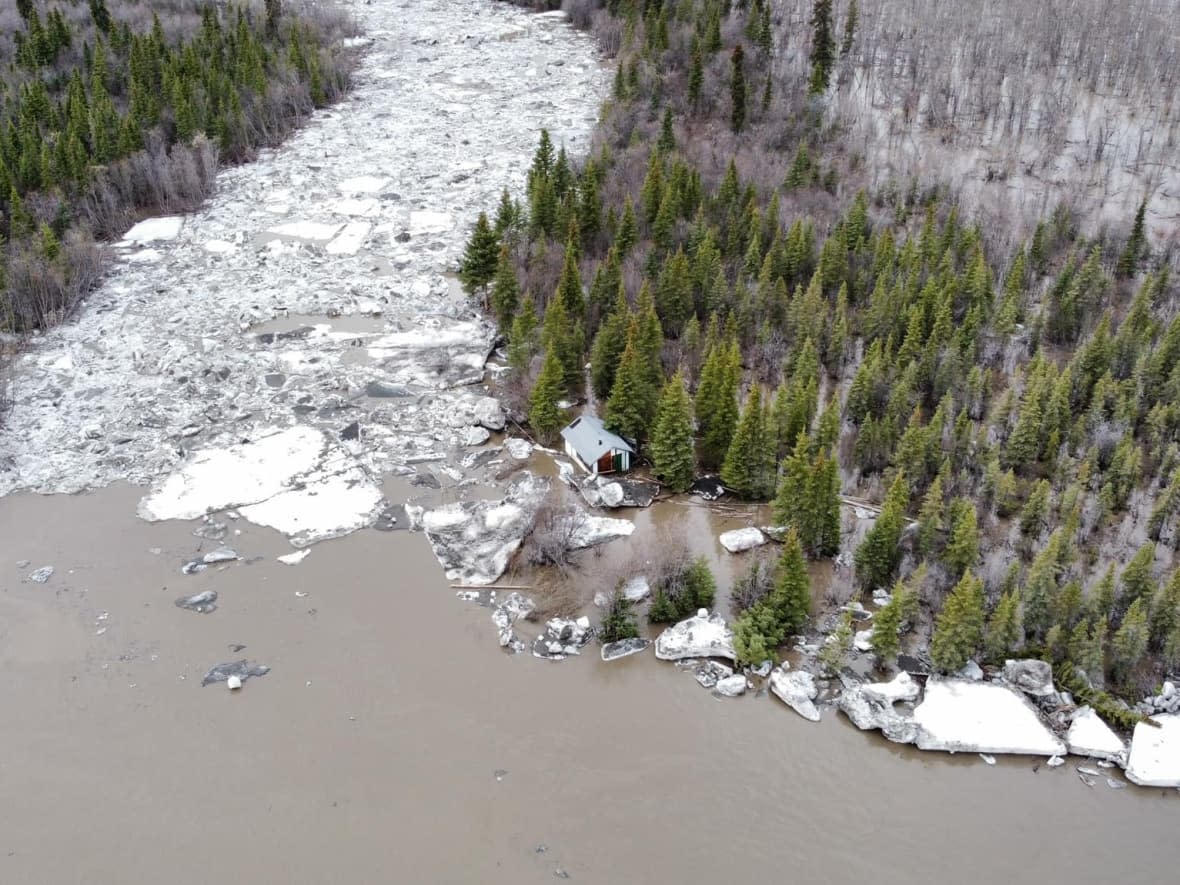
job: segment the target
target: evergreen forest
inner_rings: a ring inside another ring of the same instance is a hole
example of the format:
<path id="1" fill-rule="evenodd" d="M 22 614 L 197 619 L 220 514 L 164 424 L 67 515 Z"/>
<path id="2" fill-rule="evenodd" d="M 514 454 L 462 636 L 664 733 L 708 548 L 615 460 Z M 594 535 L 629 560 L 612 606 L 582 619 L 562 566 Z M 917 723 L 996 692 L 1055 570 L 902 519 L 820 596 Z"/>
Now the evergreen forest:
<path id="1" fill-rule="evenodd" d="M 1111 696 L 1140 697 L 1180 662 L 1180 571 L 1173 562 L 1180 535 L 1180 321 L 1168 254 L 1152 250 L 1144 221 L 1152 196 L 1145 190 L 1133 215 L 1097 233 L 1065 203 L 1051 209 L 1022 238 L 1003 231 L 1004 220 L 962 204 L 938 175 L 867 185 L 862 156 L 847 150 L 825 102 L 858 40 L 858 3 L 814 0 L 804 29 L 786 30 L 768 0 L 587 0 L 565 4 L 575 23 L 593 30 L 614 66 L 613 86 L 588 157 L 575 161 L 543 131 L 520 200 L 507 193 L 478 220 L 463 259 L 461 279 L 499 322 L 512 368 L 506 398 L 541 440 L 552 441 L 567 419 L 559 403 L 583 398 L 614 430 L 636 441 L 651 472 L 673 491 L 685 491 L 701 473 L 716 473 L 738 499 L 768 503 L 786 535 L 777 565 L 758 561 L 734 593 L 739 656 L 751 664 L 773 655 L 824 603 L 843 603 L 879 588 L 893 592 L 872 639 L 882 665 L 908 649 L 927 649 L 934 669 L 952 673 L 971 659 L 996 663 L 1015 655 L 1052 660 L 1060 679 L 1112 718 L 1127 716 Z M 880 516 L 855 544 L 841 535 L 841 496 L 880 502 Z M 846 550 L 830 588 L 810 588 L 806 561 L 835 557 Z M 782 52 L 805 58 L 804 75 L 772 76 Z"/>

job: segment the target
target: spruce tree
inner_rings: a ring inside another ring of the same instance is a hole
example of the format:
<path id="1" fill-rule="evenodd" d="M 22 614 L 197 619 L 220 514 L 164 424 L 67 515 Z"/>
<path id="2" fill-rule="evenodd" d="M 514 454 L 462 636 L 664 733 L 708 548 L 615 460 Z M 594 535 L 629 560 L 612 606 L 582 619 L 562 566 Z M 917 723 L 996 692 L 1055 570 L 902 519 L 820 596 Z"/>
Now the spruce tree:
<path id="1" fill-rule="evenodd" d="M 1142 659 L 1147 650 L 1150 635 L 1145 608 L 1141 599 L 1135 599 L 1128 609 L 1121 625 L 1114 635 L 1111 646 L 1113 670 L 1116 682 L 1126 683 L 1130 674 Z"/>
<path id="2" fill-rule="evenodd" d="M 613 306 L 600 325 L 594 340 L 591 356 L 591 382 L 594 393 L 597 398 L 604 401 L 609 397 L 613 386 L 620 359 L 627 343 L 627 332 L 631 319 L 624 291 L 620 286 Z"/>
<path id="3" fill-rule="evenodd" d="M 810 186 L 812 181 L 813 171 L 812 159 L 806 143 L 800 142 L 791 165 L 784 181 L 784 187 L 788 190 L 794 190 Z"/>
<path id="4" fill-rule="evenodd" d="M 579 336 L 579 327 L 572 322 L 564 303 L 561 298 L 552 298 L 546 308 L 541 333 L 541 347 L 546 350 L 553 345 L 563 369 L 562 383 L 567 390 L 579 387 L 582 377 L 582 368 L 583 342 Z"/>
<path id="5" fill-rule="evenodd" d="M 636 341 L 637 324 L 633 321 L 605 411 L 605 423 L 609 429 L 621 435 L 641 442 L 647 438 L 656 405 L 656 391 L 650 385 L 642 356 Z"/>
<path id="6" fill-rule="evenodd" d="M 550 342 L 547 348 L 543 364 L 530 396 L 529 422 L 541 443 L 549 444 L 563 425 L 563 416 L 557 405 L 565 392 L 562 380 L 562 367 L 554 343 Z"/>
<path id="7" fill-rule="evenodd" d="M 805 623 L 810 613 L 811 604 L 810 579 L 798 534 L 795 530 L 790 529 L 784 538 L 782 551 L 778 560 L 776 584 L 766 601 L 774 613 L 781 641 L 799 631 Z"/>
<path id="8" fill-rule="evenodd" d="M 809 95 L 822 95 L 828 88 L 836 49 L 832 25 L 832 0 L 815 0 L 811 19 L 812 33 L 812 44 L 810 54 L 811 74 L 809 84 Z"/>
<path id="9" fill-rule="evenodd" d="M 1149 604 L 1156 590 L 1156 584 L 1152 576 L 1155 551 L 1155 545 L 1149 542 L 1139 548 L 1120 574 L 1120 606 L 1127 607 L 1137 600 L 1142 600 L 1145 606 Z"/>
<path id="10" fill-rule="evenodd" d="M 489 222 L 486 213 L 481 212 L 471 237 L 467 244 L 461 264 L 459 274 L 464 290 L 470 294 L 485 288 L 495 276 L 499 262 L 500 248 L 499 239 Z"/>
<path id="11" fill-rule="evenodd" d="M 872 633 L 870 639 L 870 646 L 880 665 L 885 665 L 895 660 L 900 648 L 900 635 L 904 614 L 905 595 L 908 591 L 903 581 L 898 581 L 894 586 L 890 599 L 874 616 Z"/>
<path id="12" fill-rule="evenodd" d="M 560 299 L 571 319 L 575 320 L 584 317 L 586 308 L 581 276 L 578 266 L 578 256 L 579 246 L 575 237 L 571 236 L 567 241 L 565 250 L 562 270 L 557 291 L 555 297 Z"/>
<path id="13" fill-rule="evenodd" d="M 730 84 L 731 106 L 731 128 L 734 133 L 740 133 L 745 126 L 747 94 L 743 67 L 744 63 L 744 55 L 742 46 L 739 42 L 735 47 L 731 57 L 731 77 Z"/>
<path id="14" fill-rule="evenodd" d="M 840 50 L 842 55 L 848 55 L 852 47 L 858 22 L 859 13 L 857 0 L 850 0 L 845 19 L 843 37 Z"/>
<path id="15" fill-rule="evenodd" d="M 702 373 L 702 382 L 698 387 L 695 410 L 701 437 L 700 455 L 703 465 L 709 468 L 719 468 L 729 449 L 739 418 L 737 391 L 740 378 L 740 357 L 739 346 L 736 340 L 731 340 L 728 345 L 722 344 L 714 348 Z"/>
<path id="16" fill-rule="evenodd" d="M 1019 519 L 1021 532 L 1034 538 L 1040 534 L 1046 523 L 1049 505 L 1050 485 L 1047 480 L 1042 479 L 1035 483 Z"/>
<path id="17" fill-rule="evenodd" d="M 1042 640 L 1052 625 L 1053 613 L 1057 603 L 1059 566 L 1059 561 L 1064 540 L 1062 529 L 1058 529 L 1050 537 L 1049 541 L 1032 563 L 1022 595 L 1024 628 L 1027 636 L 1035 640 Z"/>
<path id="18" fill-rule="evenodd" d="M 754 500 L 764 499 L 768 494 L 767 484 L 769 480 L 767 462 L 770 451 L 768 447 L 760 387 L 755 385 L 750 391 L 738 425 L 726 453 L 721 470 L 721 478 L 725 485 L 743 498 Z"/>
<path id="19" fill-rule="evenodd" d="M 96 28 L 104 34 L 110 34 L 113 23 L 111 16 L 104 0 L 88 0 L 91 16 Z"/>
<path id="20" fill-rule="evenodd" d="M 838 462 L 835 457 L 820 452 L 812 469 L 810 494 L 814 515 L 815 531 L 810 549 L 816 556 L 833 557 L 839 553 L 841 538 L 841 485 Z"/>
<path id="21" fill-rule="evenodd" d="M 957 580 L 962 574 L 976 565 L 979 558 L 979 533 L 975 506 L 969 499 L 957 498 L 950 504 L 951 522 L 951 531 L 947 546 L 943 553 L 942 559 L 947 566 L 952 577 Z"/>
<path id="22" fill-rule="evenodd" d="M 520 290 L 514 263 L 510 248 L 506 244 L 501 247 L 495 276 L 492 284 L 491 305 L 501 331 L 510 329 L 520 303 Z"/>
<path id="23" fill-rule="evenodd" d="M 621 588 L 616 588 L 612 595 L 605 615 L 599 630 L 599 640 L 605 644 L 639 636 L 638 626 L 632 611 L 633 603 L 621 592 Z"/>
<path id="24" fill-rule="evenodd" d="M 1076 626 L 1068 639 L 1067 657 L 1074 667 L 1082 670 L 1096 687 L 1102 685 L 1105 657 L 1104 643 L 1106 630 L 1104 619 L 1099 626 L 1087 620 L 1082 620 Z"/>
<path id="25" fill-rule="evenodd" d="M 677 492 L 684 492 L 691 486 L 694 476 L 694 447 L 691 409 L 692 404 L 687 391 L 682 373 L 678 371 L 665 386 L 660 399 L 650 446 L 655 474 L 667 486 Z"/>
<path id="26" fill-rule="evenodd" d="M 734 623 L 734 646 L 738 665 L 755 667 L 768 660 L 775 661 L 778 647 L 781 643 L 777 621 L 769 606 L 756 605 L 741 614 Z"/>
<path id="27" fill-rule="evenodd" d="M 536 349 L 536 333 L 538 322 L 534 302 L 531 295 L 527 292 L 514 318 L 509 335 L 508 361 L 510 366 L 518 372 L 523 373 L 527 370 Z"/>
<path id="28" fill-rule="evenodd" d="M 856 572 L 863 587 L 874 588 L 888 585 L 900 560 L 900 549 L 899 544 L 905 520 L 905 508 L 908 501 L 908 488 L 903 474 L 898 473 L 888 492 L 880 514 L 855 554 Z"/>
<path id="29" fill-rule="evenodd" d="M 676 143 L 673 125 L 673 118 L 671 108 L 666 108 L 662 119 L 660 136 L 657 142 L 657 149 L 665 153 L 670 152 L 675 148 Z"/>
<path id="30" fill-rule="evenodd" d="M 582 245 L 588 248 L 595 242 L 602 229 L 602 202 L 599 190 L 598 174 L 593 162 L 588 162 L 579 179 L 577 209 L 577 225 L 581 238 Z"/>
<path id="31" fill-rule="evenodd" d="M 1158 650 L 1162 650 L 1173 632 L 1180 626 L 1180 568 L 1171 574 L 1168 581 L 1157 590 L 1150 607 L 1150 633 L 1152 646 Z"/>
<path id="32" fill-rule="evenodd" d="M 852 615 L 851 611 L 845 611 L 840 618 L 836 628 L 828 637 L 818 654 L 817 661 L 824 672 L 829 676 L 835 676 L 843 666 L 852 646 L 853 636 Z"/>
<path id="33" fill-rule="evenodd" d="M 519 204 L 513 200 L 506 187 L 502 192 L 497 208 L 493 229 L 499 237 L 504 238 L 518 227 L 521 221 L 520 215 L 521 211 Z"/>
<path id="34" fill-rule="evenodd" d="M 919 509 L 918 528 L 918 551 L 921 556 L 928 557 L 941 545 L 944 530 L 943 515 L 944 507 L 942 477 L 937 475 L 930 485 Z"/>
<path id="35" fill-rule="evenodd" d="M 1003 661 L 1016 650 L 1023 636 L 1023 628 L 1020 618 L 1019 598 L 1014 592 L 1003 593 L 988 621 L 985 638 L 984 651 L 986 659 L 998 663 Z"/>
<path id="36" fill-rule="evenodd" d="M 1116 264 L 1116 272 L 1120 277 L 1129 278 L 1135 275 L 1146 245 L 1145 224 L 1145 214 L 1147 202 L 1146 196 L 1141 202 L 1136 212 L 1131 233 L 1127 243 Z"/>
<path id="37" fill-rule="evenodd" d="M 984 618 L 984 596 L 982 583 L 972 572 L 967 572 L 949 595 L 937 619 L 930 647 L 931 661 L 938 670 L 949 673 L 961 669 L 971 657 L 977 653 L 983 640 Z"/>
<path id="38" fill-rule="evenodd" d="M 662 327 L 667 329 L 670 336 L 678 338 L 689 317 L 693 314 L 692 269 L 688 258 L 682 248 L 678 250 L 665 261 L 656 286 L 656 300 L 659 316 L 662 321 Z"/>
<path id="39" fill-rule="evenodd" d="M 637 224 L 634 212 L 634 207 L 629 195 L 625 198 L 623 211 L 615 237 L 613 245 L 620 261 L 626 257 L 634 246 L 638 237 Z"/>
<path id="40" fill-rule="evenodd" d="M 703 86 L 704 76 L 703 54 L 700 46 L 694 36 L 691 52 L 691 61 L 688 80 L 688 101 L 691 108 L 695 111 L 699 108 L 701 92 Z"/>

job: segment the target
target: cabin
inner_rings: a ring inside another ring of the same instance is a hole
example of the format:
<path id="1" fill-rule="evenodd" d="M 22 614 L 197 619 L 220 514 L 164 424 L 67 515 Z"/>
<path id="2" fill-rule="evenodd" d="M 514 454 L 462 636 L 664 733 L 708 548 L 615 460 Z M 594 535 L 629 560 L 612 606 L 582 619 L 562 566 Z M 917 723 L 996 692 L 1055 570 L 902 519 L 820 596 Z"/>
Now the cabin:
<path id="1" fill-rule="evenodd" d="M 630 471 L 635 453 L 634 447 L 623 438 L 607 430 L 600 419 L 591 415 L 582 415 L 561 431 L 565 453 L 592 475 Z"/>

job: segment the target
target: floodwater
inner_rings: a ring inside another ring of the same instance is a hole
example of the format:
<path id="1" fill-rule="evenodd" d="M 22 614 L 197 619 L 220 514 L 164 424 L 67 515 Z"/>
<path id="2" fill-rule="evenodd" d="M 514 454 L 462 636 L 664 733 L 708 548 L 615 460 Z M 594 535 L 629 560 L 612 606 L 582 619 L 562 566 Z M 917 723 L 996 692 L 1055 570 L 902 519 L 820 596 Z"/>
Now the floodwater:
<path id="1" fill-rule="evenodd" d="M 276 533 L 237 521 L 225 540 L 247 560 L 184 577 L 180 564 L 217 543 L 193 536 L 194 523 L 141 523 L 133 514 L 140 489 L 118 486 L 83 496 L 10 496 L 0 500 L 0 869 L 4 883 L 207 883 L 212 881 L 512 883 L 552 881 L 559 872 L 593 883 L 709 882 L 724 879 L 838 883 L 1175 882 L 1180 798 L 1174 791 L 1085 787 L 1071 766 L 1034 771 L 1035 759 L 1002 759 L 992 768 L 978 759 L 919 753 L 858 732 L 834 712 L 813 726 L 769 696 L 716 700 L 686 673 L 642 655 L 605 665 L 592 653 L 557 663 L 501 653 L 487 609 L 456 600 L 420 533 L 364 531 L 313 546 L 307 559 L 292 568 L 273 559 L 291 548 Z M 243 657 L 274 668 L 236 692 L 199 683 L 208 667 Z M 219 592 L 218 610 L 206 616 L 176 608 L 174 598 L 207 589 Z M 33 568 L 52 564 L 56 573 L 43 585 L 22 580 Z"/>

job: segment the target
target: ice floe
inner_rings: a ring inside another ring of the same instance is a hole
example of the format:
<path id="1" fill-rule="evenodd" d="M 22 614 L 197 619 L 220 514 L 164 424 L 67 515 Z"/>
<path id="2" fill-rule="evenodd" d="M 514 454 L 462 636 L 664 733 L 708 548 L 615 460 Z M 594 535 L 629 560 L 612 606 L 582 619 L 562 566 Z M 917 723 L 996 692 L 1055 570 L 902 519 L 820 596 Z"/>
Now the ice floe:
<path id="1" fill-rule="evenodd" d="M 1167 787 L 1180 787 L 1180 714 L 1161 714 L 1148 721 L 1138 723 L 1134 729 L 1126 775 L 1131 782 L 1144 786 Z"/>
<path id="2" fill-rule="evenodd" d="M 915 743 L 920 749 L 956 752 L 1028 754 L 1049 756 L 1066 754 L 1066 747 L 1042 722 L 1033 707 L 1019 694 L 1003 685 L 931 677 L 927 682 L 922 702 L 914 710 L 914 720 L 918 727 Z"/>
<path id="3" fill-rule="evenodd" d="M 601 650 L 601 659 L 607 662 L 616 660 L 642 652 L 652 644 L 650 639 L 635 637 L 604 644 Z"/>
<path id="4" fill-rule="evenodd" d="M 326 242 L 332 239 L 342 227 L 338 224 L 302 220 L 284 223 L 270 228 L 267 233 L 276 236 L 302 240 Z"/>
<path id="5" fill-rule="evenodd" d="M 655 647 L 656 657 L 663 660 L 677 660 L 691 658 L 723 657 L 732 660 L 736 658 L 733 643 L 733 634 L 722 616 L 715 613 L 711 615 L 706 609 L 701 609 L 693 616 L 665 629 L 656 640 Z"/>
<path id="6" fill-rule="evenodd" d="M 748 527 L 724 532 L 719 537 L 719 542 L 729 553 L 740 553 L 767 543 L 767 539 L 761 530 L 755 527 Z"/>
<path id="7" fill-rule="evenodd" d="M 124 234 L 123 241 L 127 243 L 143 244 L 153 242 L 174 240 L 179 235 L 184 223 L 184 218 L 179 216 L 165 216 L 146 219 L 136 224 Z"/>
<path id="8" fill-rule="evenodd" d="M 902 671 L 890 681 L 883 683 L 869 683 L 845 687 L 838 700 L 838 708 L 861 730 L 880 730 L 887 739 L 900 743 L 912 743 L 917 735 L 917 726 L 910 711 L 898 711 L 894 705 L 899 702 L 913 702 L 918 696 L 921 689 L 908 673 Z"/>
<path id="9" fill-rule="evenodd" d="M 435 554 L 450 580 L 473 585 L 488 585 L 497 580 L 504 572 L 511 558 L 532 526 L 532 519 L 548 489 L 548 481 L 526 473 L 511 482 L 502 500 L 457 502 L 429 510 L 419 505 L 408 505 L 406 509 L 412 527 L 425 532 Z"/>
<path id="10" fill-rule="evenodd" d="M 138 514 L 146 520 L 193 519 L 231 507 L 238 508 L 243 517 L 258 524 L 270 526 L 288 535 L 294 544 L 303 545 L 342 534 L 373 523 L 385 503 L 380 490 L 356 460 L 318 430 L 305 426 L 297 426 L 258 437 L 252 442 L 200 450 L 139 501 Z"/>
<path id="11" fill-rule="evenodd" d="M 340 255 L 352 255 L 359 251 L 370 231 L 371 225 L 366 222 L 349 222 L 325 247 L 327 254 Z"/>
<path id="12" fill-rule="evenodd" d="M 353 194 L 378 194 L 391 184 L 388 179 L 375 176 L 357 176 L 341 180 L 337 186 L 342 193 Z"/>
<path id="13" fill-rule="evenodd" d="M 770 674 L 770 691 L 806 720 L 819 722 L 822 714 L 813 702 L 818 692 L 813 675 L 804 671 L 778 669 Z"/>
<path id="14" fill-rule="evenodd" d="M 1091 707 L 1083 706 L 1074 711 L 1066 740 L 1071 754 L 1124 763 L 1126 759 L 1126 746 L 1121 738 L 1113 732 Z"/>

